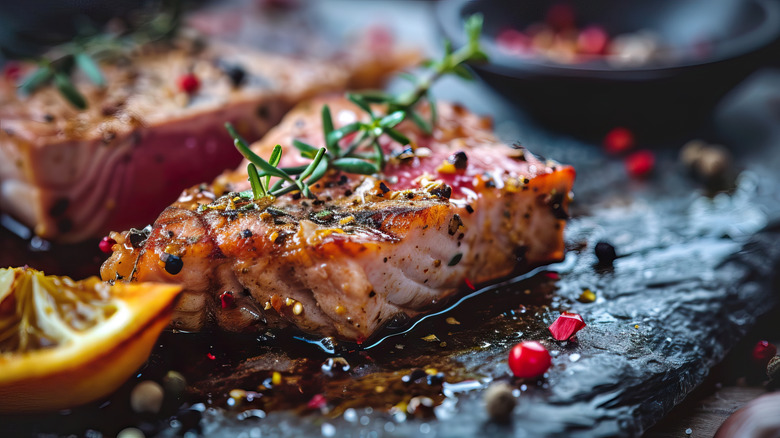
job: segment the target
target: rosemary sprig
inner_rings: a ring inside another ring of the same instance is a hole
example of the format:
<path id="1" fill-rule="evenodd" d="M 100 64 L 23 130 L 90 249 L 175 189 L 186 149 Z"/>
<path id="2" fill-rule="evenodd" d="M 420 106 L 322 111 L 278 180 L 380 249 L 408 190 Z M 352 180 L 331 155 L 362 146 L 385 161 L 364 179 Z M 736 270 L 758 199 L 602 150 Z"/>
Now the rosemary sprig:
<path id="1" fill-rule="evenodd" d="M 422 76 L 404 75 L 413 85 L 412 89 L 398 96 L 379 91 L 356 93 L 347 93 L 346 97 L 366 113 L 368 121 L 357 121 L 335 129 L 329 107 L 324 104 L 321 114 L 325 148 L 319 148 L 297 139 L 293 141 L 293 146 L 305 157 L 313 160 L 309 165 L 286 169 L 277 167 L 281 154 L 281 148 L 278 144 L 268 162 L 253 153 L 230 125 L 226 126 L 234 140 L 235 147 L 250 161 L 248 172 L 254 200 L 266 196 L 277 196 L 297 190 L 307 197 L 312 196 L 308 186 L 317 181 L 331 168 L 349 173 L 370 175 L 381 172 L 387 163 L 379 138 L 386 136 L 403 146 L 411 144 L 411 140 L 395 128 L 403 121 L 410 119 L 426 134 L 431 135 L 436 124 L 437 110 L 429 89 L 443 75 L 453 74 L 470 80 L 472 76 L 463 64 L 470 62 L 485 62 L 487 58 L 479 43 L 483 20 L 481 15 L 476 14 L 466 20 L 465 28 L 468 39 L 468 44 L 454 52 L 447 42 L 443 58 L 438 61 L 428 60 L 423 65 L 429 71 Z M 416 108 L 422 102 L 427 102 L 430 109 L 430 118 L 425 118 Z M 270 189 L 268 183 L 271 176 L 280 178 Z M 349 144 L 343 145 L 343 140 L 352 135 Z"/>
<path id="2" fill-rule="evenodd" d="M 86 99 L 73 82 L 72 75 L 76 69 L 81 70 L 90 81 L 101 88 L 106 86 L 106 80 L 98 62 L 102 60 L 116 59 L 125 56 L 139 46 L 155 41 L 171 37 L 178 27 L 181 10 L 180 0 L 164 0 L 160 7 L 138 15 L 143 21 L 135 24 L 131 30 L 124 34 L 101 33 L 91 28 L 85 29 L 74 40 L 51 48 L 48 55 L 32 61 L 38 64 L 38 68 L 22 79 L 17 88 L 22 94 L 30 95 L 43 86 L 53 84 L 64 98 L 77 109 L 84 110 L 89 106 Z"/>
<path id="3" fill-rule="evenodd" d="M 281 168 L 277 167 L 281 159 L 282 149 L 280 145 L 276 145 L 268 162 L 252 151 L 244 139 L 238 134 L 230 123 L 226 123 L 225 127 L 233 138 L 235 146 L 243 156 L 249 160 L 248 171 L 252 194 L 255 200 L 269 195 L 276 197 L 297 190 L 307 197 L 311 197 L 309 184 L 321 178 L 327 170 L 327 161 L 323 160 L 325 153 L 325 148 L 321 148 L 315 152 L 312 162 L 302 168 Z M 272 176 L 280 179 L 270 188 L 269 183 Z M 298 174 L 297 178 L 292 176 Z"/>

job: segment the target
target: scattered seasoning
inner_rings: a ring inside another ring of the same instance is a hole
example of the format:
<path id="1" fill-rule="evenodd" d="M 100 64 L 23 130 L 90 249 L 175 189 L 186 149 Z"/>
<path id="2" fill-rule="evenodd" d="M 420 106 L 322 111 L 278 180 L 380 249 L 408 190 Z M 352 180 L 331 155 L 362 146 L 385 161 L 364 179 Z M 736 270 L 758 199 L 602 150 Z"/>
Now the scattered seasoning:
<path id="1" fill-rule="evenodd" d="M 240 389 L 232 389 L 229 393 L 230 398 L 233 399 L 235 405 L 241 401 L 246 398 L 247 394 L 246 390 Z"/>
<path id="2" fill-rule="evenodd" d="M 653 170 L 655 165 L 655 156 L 650 150 L 641 150 L 629 155 L 625 160 L 626 169 L 628 173 L 632 178 L 641 179 L 648 177 Z"/>
<path id="3" fill-rule="evenodd" d="M 172 275 L 176 275 L 181 272 L 183 266 L 183 262 L 181 257 L 166 253 L 162 253 L 161 260 L 165 263 L 164 268 L 168 273 Z"/>
<path id="4" fill-rule="evenodd" d="M 763 367 L 764 367 L 768 364 L 769 360 L 777 354 L 777 350 L 776 346 L 772 344 L 765 340 L 762 340 L 757 342 L 752 351 L 752 355 L 751 355 L 753 362 Z"/>
<path id="5" fill-rule="evenodd" d="M 21 63 L 11 61 L 11 62 L 6 63 L 3 72 L 4 77 L 8 80 L 14 82 L 18 80 L 20 76 L 21 72 Z"/>
<path id="6" fill-rule="evenodd" d="M 216 358 L 216 356 L 210 352 L 208 353 L 207 354 L 207 358 L 211 360 L 215 360 Z"/>
<path id="7" fill-rule="evenodd" d="M 334 212 L 329 210 L 322 210 L 316 213 L 315 212 L 313 219 L 320 222 L 326 222 L 331 220 L 334 216 Z"/>
<path id="8" fill-rule="evenodd" d="M 186 379 L 182 374 L 176 371 L 168 371 L 168 372 L 163 379 L 163 386 L 165 390 L 166 394 L 176 398 L 180 397 L 184 393 L 187 384 Z"/>
<path id="9" fill-rule="evenodd" d="M 543 345 L 536 341 L 524 341 L 514 346 L 510 351 L 508 360 L 508 364 L 514 376 L 520 378 L 535 378 L 544 374 L 549 368 L 551 364 L 551 358 L 549 353 Z"/>
<path id="10" fill-rule="evenodd" d="M 155 414 L 159 412 L 162 406 L 164 395 L 163 388 L 157 383 L 153 381 L 147 380 L 141 382 L 134 387 L 130 395 L 130 404 L 133 411 L 137 413 L 150 413 Z"/>
<path id="11" fill-rule="evenodd" d="M 435 196 L 446 199 L 450 198 L 452 194 L 452 187 L 446 184 L 437 185 L 437 186 L 430 190 L 430 193 Z"/>
<path id="12" fill-rule="evenodd" d="M 576 313 L 567 312 L 563 312 L 556 320 L 553 324 L 548 327 L 554 339 L 561 341 L 569 340 L 573 336 L 579 331 L 586 326 L 582 316 Z"/>
<path id="13" fill-rule="evenodd" d="M 240 87 L 246 79 L 246 72 L 240 65 L 232 64 L 230 65 L 223 65 L 222 68 L 223 71 L 230 80 L 233 87 L 236 88 Z"/>
<path id="14" fill-rule="evenodd" d="M 475 286 L 473 284 L 468 278 L 464 278 L 464 281 L 467 287 L 472 290 L 476 290 Z"/>
<path id="15" fill-rule="evenodd" d="M 253 236 L 252 230 L 246 229 L 241 232 L 241 237 L 245 238 L 249 238 Z"/>
<path id="16" fill-rule="evenodd" d="M 472 206 L 468 204 L 465 207 L 466 211 L 470 214 L 474 212 L 474 210 Z"/>
<path id="17" fill-rule="evenodd" d="M 447 161 L 454 166 L 455 169 L 460 170 L 466 170 L 468 162 L 468 157 L 464 151 L 458 151 L 448 157 Z"/>
<path id="18" fill-rule="evenodd" d="M 559 274 L 555 272 L 546 272 L 545 271 L 544 276 L 552 280 L 559 280 L 560 278 Z"/>
<path id="19" fill-rule="evenodd" d="M 434 374 L 428 373 L 427 374 L 428 370 L 426 370 L 427 375 L 426 380 L 428 385 L 433 386 L 438 386 L 443 384 L 445 380 L 445 374 L 442 372 L 435 372 Z"/>
<path id="20" fill-rule="evenodd" d="M 224 309 L 233 308 L 235 305 L 234 296 L 232 291 L 224 291 L 220 296 L 221 304 L 221 308 Z"/>
<path id="21" fill-rule="evenodd" d="M 456 253 L 448 263 L 449 264 L 447 265 L 451 267 L 456 265 L 461 261 L 462 257 L 462 253 Z"/>
<path id="22" fill-rule="evenodd" d="M 321 366 L 322 371 L 326 373 L 340 372 L 345 373 L 349 371 L 351 367 L 345 358 L 341 357 L 334 357 L 332 358 L 328 358 Z"/>
<path id="23" fill-rule="evenodd" d="M 116 241 L 108 236 L 105 236 L 99 243 L 99 249 L 104 253 L 109 254 L 113 252 L 112 246 L 116 244 Z"/>
<path id="24" fill-rule="evenodd" d="M 327 404 L 327 400 L 323 394 L 315 394 L 312 398 L 307 404 L 307 409 L 317 410 L 325 408 Z"/>
<path id="25" fill-rule="evenodd" d="M 591 303 L 595 301 L 596 301 L 596 295 L 592 290 L 585 288 L 577 300 L 582 303 Z"/>
<path id="26" fill-rule="evenodd" d="M 421 339 L 426 341 L 429 342 L 439 342 L 440 340 L 435 334 L 431 334 L 422 338 Z"/>
<path id="27" fill-rule="evenodd" d="M 198 90 L 200 86 L 200 82 L 197 76 L 191 73 L 182 75 L 178 78 L 177 83 L 180 90 L 188 94 L 193 94 Z"/>
<path id="28" fill-rule="evenodd" d="M 507 423 L 510 419 L 513 411 L 516 405 L 516 400 L 512 393 L 513 389 L 510 385 L 504 382 L 493 382 L 486 390 L 483 396 L 487 413 L 492 422 Z"/>
<path id="29" fill-rule="evenodd" d="M 616 127 L 609 131 L 606 135 L 603 142 L 604 149 L 608 154 L 615 155 L 626 152 L 634 147 L 634 136 L 631 130 L 624 127 Z"/>
<path id="30" fill-rule="evenodd" d="M 434 402 L 431 398 L 423 396 L 417 396 L 410 399 L 406 409 L 408 413 L 420 418 L 434 417 Z"/>
<path id="31" fill-rule="evenodd" d="M 427 375 L 424 370 L 417 368 L 410 370 L 409 374 L 402 376 L 401 380 L 405 383 L 412 383 L 417 382 L 426 377 Z"/>
<path id="32" fill-rule="evenodd" d="M 302 303 L 298 302 L 296 302 L 293 306 L 293 314 L 296 315 L 301 315 L 303 312 L 303 307 Z"/>
<path id="33" fill-rule="evenodd" d="M 448 317 L 447 319 L 446 317 L 446 322 L 451 325 L 460 325 L 460 322 L 456 319 L 453 317 Z"/>
<path id="34" fill-rule="evenodd" d="M 130 229 L 128 233 L 127 238 L 130 242 L 131 246 L 135 249 L 140 248 L 147 240 L 151 233 L 151 225 L 150 225 L 140 230 L 133 228 Z"/>
<path id="35" fill-rule="evenodd" d="M 132 427 L 127 428 L 123 429 L 117 434 L 117 438 L 145 438 L 145 434 L 140 429 Z"/>
<path id="36" fill-rule="evenodd" d="M 612 266 L 614 261 L 617 257 L 615 249 L 611 244 L 605 241 L 599 241 L 596 245 L 594 250 L 600 266 Z"/>
<path id="37" fill-rule="evenodd" d="M 449 223 L 448 228 L 448 233 L 449 235 L 453 235 L 463 226 L 463 222 L 461 218 L 458 214 L 454 214 Z"/>
<path id="38" fill-rule="evenodd" d="M 282 377 L 281 373 L 275 371 L 275 372 L 272 373 L 272 380 L 271 378 L 272 385 L 276 386 L 281 385 L 282 381 Z"/>
<path id="39" fill-rule="evenodd" d="M 607 51 L 610 38 L 609 36 L 602 26 L 595 25 L 591 25 L 582 30 L 577 37 L 577 46 L 582 53 L 592 55 L 599 55 L 603 54 Z"/>
<path id="40" fill-rule="evenodd" d="M 773 356 L 769 361 L 766 368 L 766 372 L 771 382 L 775 383 L 780 381 L 780 356 Z"/>
<path id="41" fill-rule="evenodd" d="M 388 186 L 386 185 L 384 181 L 381 181 L 379 185 L 379 189 L 384 193 L 388 193 L 390 190 Z"/>

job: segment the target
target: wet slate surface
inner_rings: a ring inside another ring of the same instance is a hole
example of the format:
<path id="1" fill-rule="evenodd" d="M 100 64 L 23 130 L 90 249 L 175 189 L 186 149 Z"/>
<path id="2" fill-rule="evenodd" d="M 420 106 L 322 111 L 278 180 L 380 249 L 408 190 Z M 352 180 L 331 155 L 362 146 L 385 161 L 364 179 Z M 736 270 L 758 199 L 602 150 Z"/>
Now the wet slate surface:
<path id="1" fill-rule="evenodd" d="M 211 403 L 193 405 L 204 412 L 201 433 L 210 436 L 449 436 L 639 436 L 685 397 L 725 355 L 762 314 L 778 304 L 777 268 L 780 264 L 780 184 L 776 124 L 780 74 L 770 72 L 754 79 L 721 113 L 719 135 L 731 145 L 741 171 L 734 191 L 706 197 L 702 186 L 688 176 L 677 162 L 676 148 L 658 148 L 659 170 L 646 182 L 631 181 L 625 174 L 620 160 L 602 156 L 597 147 L 537 132 L 529 133 L 530 148 L 575 164 L 578 170 L 577 199 L 567 231 L 568 254 L 565 261 L 472 294 L 451 310 L 427 319 L 406 334 L 386 339 L 378 346 L 361 352 L 342 345 L 336 352 L 350 362 L 351 371 L 339 376 L 324 375 L 318 367 L 329 356 L 316 349 L 276 338 L 248 361 L 225 361 L 194 384 L 193 402 L 209 399 Z M 512 345 L 523 339 L 541 339 L 554 354 L 553 366 L 544 379 L 526 382 L 510 378 L 505 356 Z M 248 388 L 268 377 L 273 370 L 282 372 L 292 388 L 303 394 L 297 401 L 271 393 L 265 402 L 244 406 L 253 410 L 226 408 L 225 395 L 232 387 Z M 481 395 L 490 381 L 506 381 L 515 387 L 518 405 L 508 426 L 488 422 Z M 589 325 L 574 341 L 559 344 L 551 340 L 545 329 L 563 309 L 581 313 Z M 401 377 L 414 368 L 432 367 L 446 372 L 445 385 L 400 385 Z M 612 241 L 620 255 L 610 270 L 597 267 L 593 248 L 599 240 Z M 407 415 L 392 409 L 419 395 L 431 397 L 436 407 Z M 304 407 L 313 394 L 325 393 L 328 407 L 322 412 Z M 599 297 L 592 303 L 581 303 L 577 299 L 586 287 Z M 177 427 L 160 430 L 162 436 L 173 436 L 183 431 Z M 453 327 L 448 318 L 462 323 Z"/>
<path id="2" fill-rule="evenodd" d="M 159 379 L 168 368 L 183 372 L 191 384 L 184 404 L 204 417 L 195 429 L 205 436 L 426 436 L 449 437 L 486 436 L 638 436 L 684 398 L 754 323 L 757 317 L 778 304 L 777 268 L 780 264 L 780 168 L 780 74 L 771 71 L 753 79 L 719 111 L 718 129 L 703 130 L 704 138 L 724 140 L 738 158 L 735 167 L 741 170 L 735 191 L 709 197 L 677 162 L 677 142 L 655 146 L 659 159 L 658 171 L 648 181 L 630 181 L 620 160 L 603 156 L 597 146 L 535 130 L 517 110 L 479 85 L 442 84 L 439 95 L 464 100 L 477 95 L 476 110 L 488 107 L 496 119 L 498 131 L 508 140 L 518 140 L 536 152 L 576 165 L 578 172 L 573 217 L 567 228 L 567 260 L 473 294 L 453 309 L 424 321 L 409 332 L 362 352 L 340 345 L 337 354 L 346 358 L 351 369 L 335 376 L 319 367 L 330 356 L 315 347 L 286 337 L 261 335 L 258 339 L 195 338 L 167 335 L 138 379 Z M 159 436 L 177 436 L 189 429 L 183 415 L 176 415 L 177 405 L 157 417 L 132 415 L 127 408 L 127 397 L 135 379 L 106 402 L 67 413 L 35 418 L 2 419 L 6 429 L 23 436 L 43 432 L 66 434 L 94 430 L 108 435 L 133 424 Z M 505 359 L 510 346 L 523 339 L 541 339 L 554 354 L 553 366 L 543 380 L 522 381 L 511 379 Z M 498 379 L 515 386 L 518 404 L 509 425 L 489 423 L 481 400 L 485 386 Z M 562 309 L 581 313 L 589 325 L 572 342 L 555 343 L 545 330 Z M 232 388 L 255 389 L 275 371 L 281 372 L 287 382 L 239 409 L 229 407 L 227 393 Z M 409 369 L 429 367 L 445 372 L 445 384 L 401 384 Z M 593 248 L 598 240 L 610 240 L 620 254 L 612 269 L 596 268 Z M 392 410 L 417 395 L 431 397 L 436 407 L 408 415 Z M 325 394 L 329 407 L 322 412 L 305 408 L 312 394 Z M 585 304 L 577 300 L 585 287 L 596 293 L 597 301 Z M 216 360 L 204 359 L 206 352 L 214 352 Z M 423 340 L 433 333 L 436 342 Z"/>

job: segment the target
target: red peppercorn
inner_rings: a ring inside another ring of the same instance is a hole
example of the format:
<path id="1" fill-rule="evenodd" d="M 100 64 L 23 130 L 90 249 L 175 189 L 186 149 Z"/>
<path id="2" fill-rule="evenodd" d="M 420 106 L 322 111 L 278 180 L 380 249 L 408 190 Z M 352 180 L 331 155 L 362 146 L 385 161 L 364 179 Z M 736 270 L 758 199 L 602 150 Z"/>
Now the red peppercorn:
<path id="1" fill-rule="evenodd" d="M 3 73 L 5 78 L 10 81 L 15 81 L 19 79 L 21 71 L 21 67 L 19 63 L 13 61 L 6 63 Z"/>
<path id="2" fill-rule="evenodd" d="M 634 147 L 634 143 L 635 141 L 633 133 L 628 129 L 624 127 L 616 127 L 609 131 L 605 136 L 603 144 L 606 152 L 613 155 L 619 154 L 627 151 Z"/>
<path id="3" fill-rule="evenodd" d="M 113 251 L 112 246 L 117 243 L 116 242 L 115 240 L 107 236 L 105 236 L 99 243 L 99 247 L 102 252 L 108 254 L 112 253 Z"/>
<path id="4" fill-rule="evenodd" d="M 577 40 L 577 46 L 580 53 L 591 55 L 601 55 L 605 53 L 609 42 L 609 38 L 607 32 L 602 27 L 593 25 L 583 29 L 579 34 Z"/>
<path id="5" fill-rule="evenodd" d="M 763 367 L 765 367 L 769 360 L 777 354 L 777 350 L 776 346 L 764 340 L 760 340 L 762 341 L 757 342 L 753 349 L 752 354 L 752 358 L 754 362 Z"/>
<path id="6" fill-rule="evenodd" d="M 320 409 L 326 406 L 327 402 L 326 397 L 322 394 L 317 394 L 312 397 L 312 399 L 307 403 L 307 407 L 310 409 Z"/>
<path id="7" fill-rule="evenodd" d="M 523 54 L 531 51 L 532 39 L 524 33 L 515 29 L 508 28 L 499 32 L 496 38 L 496 43 L 501 49 L 514 54 Z"/>
<path id="8" fill-rule="evenodd" d="M 226 291 L 221 294 L 220 293 L 221 307 L 223 309 L 231 308 L 235 306 L 233 293 L 230 291 Z"/>
<path id="9" fill-rule="evenodd" d="M 646 150 L 642 150 L 634 153 L 627 157 L 625 161 L 625 166 L 630 177 L 640 179 L 645 178 L 653 171 L 655 164 L 655 155 L 650 151 Z"/>
<path id="10" fill-rule="evenodd" d="M 579 331 L 586 326 L 586 325 L 581 315 L 575 313 L 563 312 L 549 328 L 550 331 L 554 339 L 561 341 L 568 340 Z"/>
<path id="11" fill-rule="evenodd" d="M 538 377 L 545 373 L 549 368 L 551 364 L 551 358 L 547 349 L 538 342 L 534 341 L 524 341 L 514 346 L 509 354 L 508 364 L 515 377 L 522 378 L 533 378 Z"/>
<path id="12" fill-rule="evenodd" d="M 200 86 L 200 82 L 197 76 L 191 73 L 189 73 L 179 77 L 178 82 L 178 86 L 180 90 L 188 94 L 193 94 L 198 90 Z"/>

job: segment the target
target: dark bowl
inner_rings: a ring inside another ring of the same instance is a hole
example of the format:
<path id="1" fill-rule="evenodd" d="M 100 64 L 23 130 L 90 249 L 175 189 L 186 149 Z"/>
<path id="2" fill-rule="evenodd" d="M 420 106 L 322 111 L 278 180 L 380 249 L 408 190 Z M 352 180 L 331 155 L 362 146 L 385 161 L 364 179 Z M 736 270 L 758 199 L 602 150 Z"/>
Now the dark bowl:
<path id="1" fill-rule="evenodd" d="M 474 65 L 473 69 L 482 79 L 503 95 L 519 103 L 541 123 L 553 129 L 589 138 L 600 138 L 612 127 L 623 126 L 633 129 L 640 138 L 666 138 L 692 131 L 705 121 L 719 100 L 731 89 L 762 64 L 780 59 L 778 44 L 780 33 L 780 3 L 774 0 L 591 0 L 565 2 L 574 12 L 579 27 L 595 24 L 602 26 L 610 35 L 649 30 L 667 45 L 673 55 L 642 65 L 615 65 L 602 56 L 577 64 L 557 63 L 539 56 L 519 57 L 500 49 L 495 38 L 505 28 L 524 29 L 534 23 L 543 22 L 552 2 L 545 0 L 508 1 L 504 0 L 446 0 L 437 5 L 437 18 L 443 34 L 457 46 L 464 43 L 463 19 L 476 12 L 484 15 L 483 43 L 492 61 L 488 64 Z M 707 39 L 706 51 L 693 49 Z"/>

